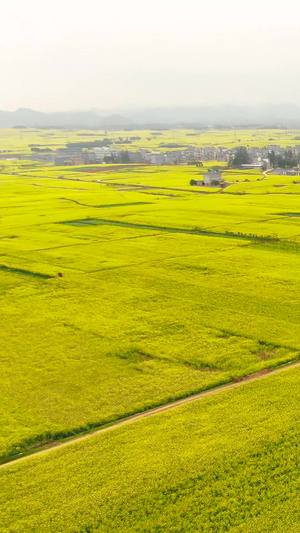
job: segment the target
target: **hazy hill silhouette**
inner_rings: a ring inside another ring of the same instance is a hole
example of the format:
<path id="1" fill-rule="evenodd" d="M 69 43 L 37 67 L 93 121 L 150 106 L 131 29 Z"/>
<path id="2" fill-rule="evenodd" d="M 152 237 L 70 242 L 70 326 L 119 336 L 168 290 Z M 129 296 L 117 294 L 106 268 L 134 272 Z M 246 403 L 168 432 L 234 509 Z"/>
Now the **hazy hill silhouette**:
<path id="1" fill-rule="evenodd" d="M 98 109 L 87 111 L 45 113 L 25 108 L 20 108 L 12 112 L 0 111 L 0 128 L 17 127 L 62 128 L 111 129 L 136 128 L 181 126 L 202 127 L 264 126 L 269 127 L 275 126 L 292 127 L 300 127 L 300 108 L 292 104 L 279 105 L 239 106 L 230 105 L 210 106 L 180 106 L 142 107 L 121 108 L 109 111 Z"/>

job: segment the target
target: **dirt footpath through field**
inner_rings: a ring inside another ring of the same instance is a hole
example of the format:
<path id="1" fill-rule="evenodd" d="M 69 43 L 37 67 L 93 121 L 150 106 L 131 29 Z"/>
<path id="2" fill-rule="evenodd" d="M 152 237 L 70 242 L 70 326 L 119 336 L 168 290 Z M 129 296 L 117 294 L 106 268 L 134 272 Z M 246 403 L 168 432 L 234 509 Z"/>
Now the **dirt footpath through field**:
<path id="1" fill-rule="evenodd" d="M 239 387 L 251 381 L 262 379 L 270 375 L 291 369 L 300 365 L 300 361 L 295 361 L 287 363 L 276 368 L 264 369 L 260 371 L 240 378 L 236 378 L 233 382 L 223 385 L 171 402 L 167 404 L 138 413 L 112 423 L 101 428 L 92 430 L 86 434 L 70 437 L 64 441 L 51 441 L 34 447 L 29 451 L 28 455 L 19 455 L 15 458 L 11 457 L 7 463 L 0 465 L 0 468 L 8 467 L 13 464 L 19 461 L 25 460 L 31 457 L 51 452 L 52 450 L 66 446 L 78 441 L 91 438 L 96 435 L 104 432 L 111 431 L 121 426 L 136 422 L 141 419 L 145 418 L 173 409 L 182 405 L 208 397 L 233 388 Z M 44 448 L 39 450 L 39 446 Z"/>

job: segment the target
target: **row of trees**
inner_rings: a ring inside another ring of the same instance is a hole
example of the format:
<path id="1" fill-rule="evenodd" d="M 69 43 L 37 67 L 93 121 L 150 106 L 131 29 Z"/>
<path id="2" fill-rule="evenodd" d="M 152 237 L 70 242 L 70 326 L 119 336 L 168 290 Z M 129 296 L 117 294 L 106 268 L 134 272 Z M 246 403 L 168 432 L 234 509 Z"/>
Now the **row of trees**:
<path id="1" fill-rule="evenodd" d="M 271 165 L 274 168 L 278 167 L 281 168 L 292 168 L 299 165 L 300 161 L 300 159 L 298 155 L 294 155 L 296 154 L 290 150 L 286 151 L 285 151 L 284 155 L 276 155 L 274 151 L 269 152 L 269 157 Z"/>
<path id="2" fill-rule="evenodd" d="M 270 158 L 270 163 L 273 168 L 279 167 L 280 168 L 292 168 L 300 164 L 300 157 L 291 150 L 287 150 L 283 155 L 276 155 L 274 151 L 270 151 L 268 154 L 269 160 Z M 233 158 L 229 161 L 229 166 L 234 167 L 239 167 L 245 164 L 251 164 L 251 157 L 245 147 L 239 147 L 236 152 Z"/>

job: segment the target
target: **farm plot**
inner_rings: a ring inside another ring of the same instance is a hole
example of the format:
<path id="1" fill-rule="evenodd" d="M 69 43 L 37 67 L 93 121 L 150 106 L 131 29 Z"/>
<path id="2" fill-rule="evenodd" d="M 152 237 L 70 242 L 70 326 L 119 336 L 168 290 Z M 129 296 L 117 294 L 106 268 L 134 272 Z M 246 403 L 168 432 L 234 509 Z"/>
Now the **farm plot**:
<path id="1" fill-rule="evenodd" d="M 266 197 L 197 196 L 187 193 L 180 197 L 148 197 L 137 191 L 122 192 L 97 182 L 60 180 L 54 171 L 47 168 L 37 171 L 35 176 L 4 174 L 2 181 L 0 240 L 0 286 L 2 331 L 1 342 L 1 454 L 6 453 L 60 436 L 72 434 L 219 384 L 259 370 L 299 358 L 300 347 L 298 331 L 299 317 L 298 301 L 300 285 L 295 273 L 300 258 L 296 242 L 299 219 L 284 218 L 281 213 L 296 211 L 296 201 L 280 197 L 273 203 Z M 273 219 L 279 235 L 295 233 L 295 242 L 288 248 L 283 241 L 257 241 L 248 235 L 256 224 L 259 235 L 269 235 Z M 187 234 L 199 226 L 215 235 Z M 88 220 L 85 224 L 71 223 L 81 220 Z M 67 183 L 68 191 L 61 189 Z"/>
<path id="2" fill-rule="evenodd" d="M 279 373 L 177 408 L 88 438 L 14 464 L 4 466 L 0 470 L 1 523 L 5 531 L 24 533 L 46 533 L 85 531 L 96 533 L 112 530 L 123 532 L 144 532 L 171 531 L 182 533 L 200 531 L 204 533 L 239 532 L 294 533 L 300 528 L 298 448 L 300 427 L 298 414 L 300 369 L 296 368 Z"/>

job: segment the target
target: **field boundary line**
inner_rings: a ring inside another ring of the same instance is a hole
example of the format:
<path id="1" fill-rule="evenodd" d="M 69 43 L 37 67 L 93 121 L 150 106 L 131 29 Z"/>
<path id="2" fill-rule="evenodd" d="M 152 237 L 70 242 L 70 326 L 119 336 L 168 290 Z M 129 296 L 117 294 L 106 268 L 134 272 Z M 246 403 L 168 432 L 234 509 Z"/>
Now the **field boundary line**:
<path id="1" fill-rule="evenodd" d="M 101 433 L 113 430 L 121 426 L 129 424 L 142 419 L 150 417 L 186 404 L 212 396 L 227 390 L 237 388 L 247 383 L 265 378 L 273 374 L 294 368 L 300 365 L 300 360 L 293 360 L 275 367 L 266 368 L 259 371 L 220 385 L 161 405 L 153 408 L 148 409 L 126 417 L 115 420 L 100 427 L 84 431 L 80 434 L 75 435 L 61 439 L 38 445 L 37 449 L 29 449 L 14 456 L 2 456 L 0 460 L 7 461 L 0 464 L 0 468 L 7 467 L 17 462 L 25 460 L 33 456 L 41 455 L 71 444 L 78 441 L 87 439 Z"/>

